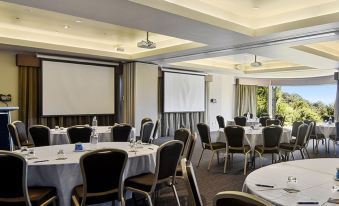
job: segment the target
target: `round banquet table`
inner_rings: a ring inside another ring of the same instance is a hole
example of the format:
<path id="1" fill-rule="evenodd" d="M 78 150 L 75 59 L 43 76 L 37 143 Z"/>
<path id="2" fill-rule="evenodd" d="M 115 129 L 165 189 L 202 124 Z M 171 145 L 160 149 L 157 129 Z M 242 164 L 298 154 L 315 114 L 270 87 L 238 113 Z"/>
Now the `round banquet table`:
<path id="1" fill-rule="evenodd" d="M 336 128 L 334 123 L 330 124 L 322 124 L 316 125 L 317 134 L 318 133 L 324 134 L 325 138 L 329 138 L 330 135 L 336 135 Z"/>
<path id="2" fill-rule="evenodd" d="M 261 127 L 258 129 L 252 129 L 249 127 L 244 127 L 245 131 L 244 145 L 245 144 L 250 145 L 251 149 L 255 149 L 253 148 L 257 145 L 263 145 L 263 140 L 262 129 L 265 127 Z M 291 136 L 291 129 L 287 128 L 283 128 L 283 133 L 280 141 L 281 143 L 290 141 L 292 137 Z M 217 142 L 226 142 L 226 138 L 223 129 L 219 129 L 218 133 L 219 133 L 218 137 L 217 138 Z"/>
<path id="3" fill-rule="evenodd" d="M 64 129 L 51 129 L 50 132 L 50 141 L 51 145 L 55 145 L 68 144 L 70 143 L 69 140 L 67 133 L 67 128 L 62 128 Z M 112 142 L 111 128 L 113 128 L 110 126 L 98 126 L 97 128 L 96 126 L 96 131 L 99 137 L 99 141 L 102 142 Z M 135 128 L 132 128 L 130 136 L 130 138 L 135 138 Z"/>
<path id="4" fill-rule="evenodd" d="M 71 193 L 73 188 L 78 185 L 82 184 L 82 176 L 79 161 L 81 156 L 85 153 L 94 149 L 113 148 L 125 150 L 128 154 L 128 159 L 124 174 L 124 178 L 144 173 L 155 171 L 156 157 L 156 153 L 158 146 L 154 145 L 141 145 L 142 148 L 138 148 L 136 153 L 134 152 L 130 152 L 130 147 L 128 142 L 101 142 L 95 147 L 88 143 L 84 144 L 85 152 L 74 152 L 74 144 L 58 145 L 34 148 L 38 159 L 28 160 L 28 172 L 27 176 L 28 180 L 28 186 L 53 186 L 57 188 L 59 202 L 61 206 L 69 206 L 71 202 Z M 66 160 L 56 160 L 57 156 L 57 153 L 61 148 L 64 152 L 67 158 Z M 49 160 L 45 162 L 36 162 L 34 161 Z"/>
<path id="5" fill-rule="evenodd" d="M 339 185 L 339 182 L 334 179 L 336 169 L 339 165 L 339 159 L 333 158 L 320 158 L 318 159 L 312 159 L 284 162 L 267 166 L 256 170 L 249 174 L 245 180 L 243 188 L 243 191 L 257 195 L 271 202 L 276 205 L 284 205 L 288 206 L 297 205 L 297 201 L 318 201 L 320 205 L 334 205 L 336 204 L 326 202 L 330 198 L 339 199 L 339 190 L 333 191 L 333 186 Z M 294 177 L 298 180 L 293 186 L 294 189 L 301 190 L 296 193 L 289 193 L 282 189 L 287 188 L 287 180 L 290 175 Z M 272 185 L 274 188 L 268 188 L 256 186 L 256 184 Z"/>
<path id="6" fill-rule="evenodd" d="M 257 119 L 248 119 L 246 122 L 246 126 L 250 126 L 254 125 L 252 126 L 259 124 L 259 118 L 255 118 Z M 227 122 L 227 126 L 231 126 L 236 124 L 235 123 L 234 120 L 228 120 Z"/>

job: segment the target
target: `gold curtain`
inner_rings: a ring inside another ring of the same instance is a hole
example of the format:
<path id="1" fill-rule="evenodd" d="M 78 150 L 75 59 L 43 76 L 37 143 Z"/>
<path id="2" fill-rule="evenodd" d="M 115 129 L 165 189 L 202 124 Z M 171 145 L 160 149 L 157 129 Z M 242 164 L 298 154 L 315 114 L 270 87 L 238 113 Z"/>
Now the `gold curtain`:
<path id="1" fill-rule="evenodd" d="M 135 62 L 131 62 L 133 63 L 129 63 L 123 64 L 123 122 L 135 126 Z"/>
<path id="2" fill-rule="evenodd" d="M 40 101 L 39 88 L 41 87 L 40 82 L 40 74 L 41 76 L 40 68 L 34 67 L 30 67 L 20 66 L 19 69 L 19 120 L 23 121 L 26 124 L 27 128 L 33 125 L 38 124 L 42 124 L 47 126 L 53 129 L 56 125 L 66 127 L 76 125 L 91 124 L 92 119 L 96 115 L 78 116 L 61 116 L 41 117 L 39 111 Z M 98 125 L 114 125 L 115 121 L 114 115 L 97 115 Z"/>
<path id="3" fill-rule="evenodd" d="M 248 112 L 252 113 L 255 118 L 256 114 L 257 104 L 256 100 L 257 86 L 253 85 L 244 85 L 236 84 L 235 104 L 235 115 L 237 116 L 241 116 L 246 113 Z"/>

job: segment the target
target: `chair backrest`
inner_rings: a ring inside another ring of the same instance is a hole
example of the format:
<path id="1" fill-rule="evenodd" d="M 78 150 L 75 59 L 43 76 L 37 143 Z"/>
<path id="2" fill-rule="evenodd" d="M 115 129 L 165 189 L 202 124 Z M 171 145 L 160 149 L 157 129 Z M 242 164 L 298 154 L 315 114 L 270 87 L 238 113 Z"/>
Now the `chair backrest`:
<path id="1" fill-rule="evenodd" d="M 225 122 L 223 116 L 219 115 L 217 116 L 216 117 L 218 123 L 219 129 L 222 128 L 226 127 L 225 126 Z"/>
<path id="2" fill-rule="evenodd" d="M 8 124 L 7 126 L 12 139 L 13 145 L 14 145 L 14 149 L 19 149 L 21 146 L 16 130 L 15 126 L 12 124 Z"/>
<path id="3" fill-rule="evenodd" d="M 298 130 L 296 138 L 296 145 L 301 146 L 303 146 L 306 142 L 309 129 L 309 126 L 306 124 L 301 124 L 298 128 Z"/>
<path id="4" fill-rule="evenodd" d="M 267 116 L 264 116 L 259 118 L 259 122 L 263 127 L 268 126 L 266 124 L 268 119 L 271 119 Z"/>
<path id="5" fill-rule="evenodd" d="M 23 198 L 23 202 L 28 206 L 32 206 L 31 205 L 28 194 L 27 183 L 27 163 L 25 159 L 21 155 L 10 152 L 4 151 L 0 151 L 0 165 L 2 165 L 0 179 L 1 184 L 0 185 L 0 199 L 13 198 Z M 7 204 L 10 205 L 12 204 Z"/>
<path id="6" fill-rule="evenodd" d="M 275 125 L 281 125 L 281 123 L 279 119 L 267 119 L 266 122 L 266 126 Z"/>
<path id="7" fill-rule="evenodd" d="M 116 149 L 101 149 L 95 151 L 84 154 L 80 159 L 80 164 L 82 173 L 84 189 L 84 196 L 82 205 L 86 205 L 86 198 L 89 193 L 101 193 L 112 190 L 117 189 L 118 193 L 118 197 L 121 202 L 122 199 L 124 186 L 123 175 L 128 157 L 127 151 Z M 112 199 L 105 199 L 103 198 L 102 202 L 112 201 Z"/>
<path id="8" fill-rule="evenodd" d="M 191 162 L 183 158 L 180 163 L 184 179 L 188 190 L 189 195 L 189 199 L 192 201 L 189 201 L 191 206 L 202 206 L 203 204 L 200 193 L 195 175 L 194 168 Z"/>
<path id="9" fill-rule="evenodd" d="M 155 124 L 152 136 L 153 140 L 156 139 L 159 129 L 160 125 L 160 120 L 157 120 Z"/>
<path id="10" fill-rule="evenodd" d="M 131 126 L 127 124 L 115 124 L 111 129 L 112 138 L 113 142 L 126 142 L 128 141 L 132 130 L 132 126 Z"/>
<path id="11" fill-rule="evenodd" d="M 71 144 L 77 143 L 79 142 L 86 143 L 90 142 L 90 137 L 92 133 L 92 128 L 90 127 L 79 125 L 71 127 L 70 126 L 67 130 L 67 133 Z"/>
<path id="12" fill-rule="evenodd" d="M 314 127 L 314 122 L 309 122 L 311 123 L 307 124 L 308 126 L 308 130 L 307 131 L 305 145 L 307 145 L 312 133 L 312 131 Z"/>
<path id="13" fill-rule="evenodd" d="M 284 116 L 280 115 L 275 115 L 275 119 L 281 120 L 280 121 L 280 125 L 283 126 L 284 126 L 284 122 L 285 120 Z"/>
<path id="14" fill-rule="evenodd" d="M 141 121 L 141 126 L 140 124 L 141 128 L 140 129 L 142 129 L 143 124 L 147 122 L 152 122 L 152 119 L 147 117 L 145 119 L 144 117 Z M 140 130 L 140 131 L 141 131 L 142 130 Z"/>
<path id="15" fill-rule="evenodd" d="M 191 137 L 187 148 L 186 157 L 187 161 L 191 161 L 193 154 L 195 146 L 197 139 L 197 135 L 195 132 L 191 134 Z"/>
<path id="16" fill-rule="evenodd" d="M 234 117 L 234 121 L 235 125 L 244 126 L 246 126 L 246 121 L 247 121 L 245 116 L 237 116 L 239 117 Z"/>
<path id="17" fill-rule="evenodd" d="M 250 118 L 252 119 L 253 118 L 253 114 L 251 113 L 249 113 Z M 243 116 L 247 117 L 247 113 L 244 113 Z"/>
<path id="18" fill-rule="evenodd" d="M 325 122 L 329 121 L 330 117 L 326 115 L 327 116 L 324 116 L 322 117 L 323 121 L 327 121 Z"/>
<path id="19" fill-rule="evenodd" d="M 316 122 L 312 120 L 304 120 L 304 124 L 310 125 L 308 124 L 313 123 L 313 127 L 312 128 L 310 136 L 311 135 L 316 135 Z"/>
<path id="20" fill-rule="evenodd" d="M 184 128 L 179 128 L 181 129 L 176 130 L 174 134 L 174 140 L 178 140 L 183 142 L 184 146 L 184 148 L 181 155 L 184 155 L 187 150 L 188 145 L 189 145 L 191 134 L 191 133 L 188 129 Z"/>
<path id="21" fill-rule="evenodd" d="M 154 123 L 149 121 L 147 122 L 146 122 L 142 125 L 142 129 L 140 134 L 141 140 L 141 141 L 145 143 L 149 143 L 150 141 L 150 140 L 152 133 L 154 125 Z"/>
<path id="22" fill-rule="evenodd" d="M 34 142 L 35 147 L 45 146 L 49 146 L 50 144 L 50 128 L 43 125 L 34 125 L 29 128 L 29 132 Z"/>
<path id="23" fill-rule="evenodd" d="M 262 132 L 263 136 L 263 144 L 264 148 L 278 148 L 283 131 L 283 128 L 277 125 L 273 125 L 275 126 L 268 126 L 264 128 L 263 128 Z"/>
<path id="24" fill-rule="evenodd" d="M 336 132 L 336 139 L 339 139 L 339 122 L 335 122 Z"/>
<path id="25" fill-rule="evenodd" d="M 225 134 L 228 147 L 238 147 L 238 148 L 243 146 L 243 141 L 245 133 L 245 131 L 243 127 L 239 126 L 228 126 L 224 128 L 224 132 Z"/>
<path id="26" fill-rule="evenodd" d="M 165 181 L 169 178 L 171 177 L 174 184 L 176 174 L 176 170 L 181 156 L 182 151 L 184 146 L 182 142 L 178 140 L 173 140 L 165 143 L 161 145 L 160 146 L 157 151 L 156 164 L 155 174 L 157 181 Z M 156 184 L 155 182 L 152 187 L 151 191 L 154 191 Z"/>
<path id="27" fill-rule="evenodd" d="M 269 117 L 269 114 L 267 113 L 261 113 L 260 117 Z"/>
<path id="28" fill-rule="evenodd" d="M 224 191 L 226 192 L 221 192 L 216 195 L 213 199 L 213 206 L 272 206 L 274 205 L 265 200 L 254 195 L 242 192 L 234 191 Z"/>
<path id="29" fill-rule="evenodd" d="M 201 141 L 202 145 L 207 144 L 207 145 L 211 144 L 210 131 L 210 129 L 208 125 L 204 123 L 198 123 L 197 126 L 198 131 Z"/>
<path id="30" fill-rule="evenodd" d="M 292 130 L 291 135 L 295 137 L 297 137 L 298 130 L 299 126 L 303 124 L 303 122 L 301 121 L 296 121 L 292 123 Z"/>

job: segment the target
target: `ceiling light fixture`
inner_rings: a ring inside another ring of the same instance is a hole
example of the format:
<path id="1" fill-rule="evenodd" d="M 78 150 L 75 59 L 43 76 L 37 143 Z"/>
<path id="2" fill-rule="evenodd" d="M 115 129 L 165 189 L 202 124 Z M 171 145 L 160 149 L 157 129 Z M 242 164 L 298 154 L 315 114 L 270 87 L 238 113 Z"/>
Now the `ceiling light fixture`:
<path id="1" fill-rule="evenodd" d="M 75 20 L 76 23 L 82 23 L 84 21 L 80 20 Z"/>
<path id="2" fill-rule="evenodd" d="M 64 29 L 69 29 L 71 27 L 68 25 L 64 25 Z"/>
<path id="3" fill-rule="evenodd" d="M 257 57 L 258 56 L 254 55 L 254 62 L 253 62 L 249 65 L 252 67 L 261 67 L 263 64 L 262 63 L 257 61 Z"/>
<path id="4" fill-rule="evenodd" d="M 148 49 L 152 49 L 156 48 L 156 43 L 153 42 L 149 40 L 149 32 L 146 32 L 146 40 L 143 40 L 137 43 L 137 46 L 140 48 Z"/>

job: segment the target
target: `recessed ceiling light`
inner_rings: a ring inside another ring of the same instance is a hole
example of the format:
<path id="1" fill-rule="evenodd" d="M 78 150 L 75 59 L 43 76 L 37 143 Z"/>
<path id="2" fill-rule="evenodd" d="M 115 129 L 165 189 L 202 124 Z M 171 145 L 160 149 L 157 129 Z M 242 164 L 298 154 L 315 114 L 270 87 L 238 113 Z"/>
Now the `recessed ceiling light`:
<path id="1" fill-rule="evenodd" d="M 64 29 L 69 29 L 71 27 L 68 25 L 64 25 Z"/>
<path id="2" fill-rule="evenodd" d="M 76 23 L 82 23 L 84 21 L 80 20 L 75 20 Z"/>
<path id="3" fill-rule="evenodd" d="M 120 52 L 124 52 L 126 50 L 122 47 L 118 47 L 117 46 L 116 51 Z"/>

